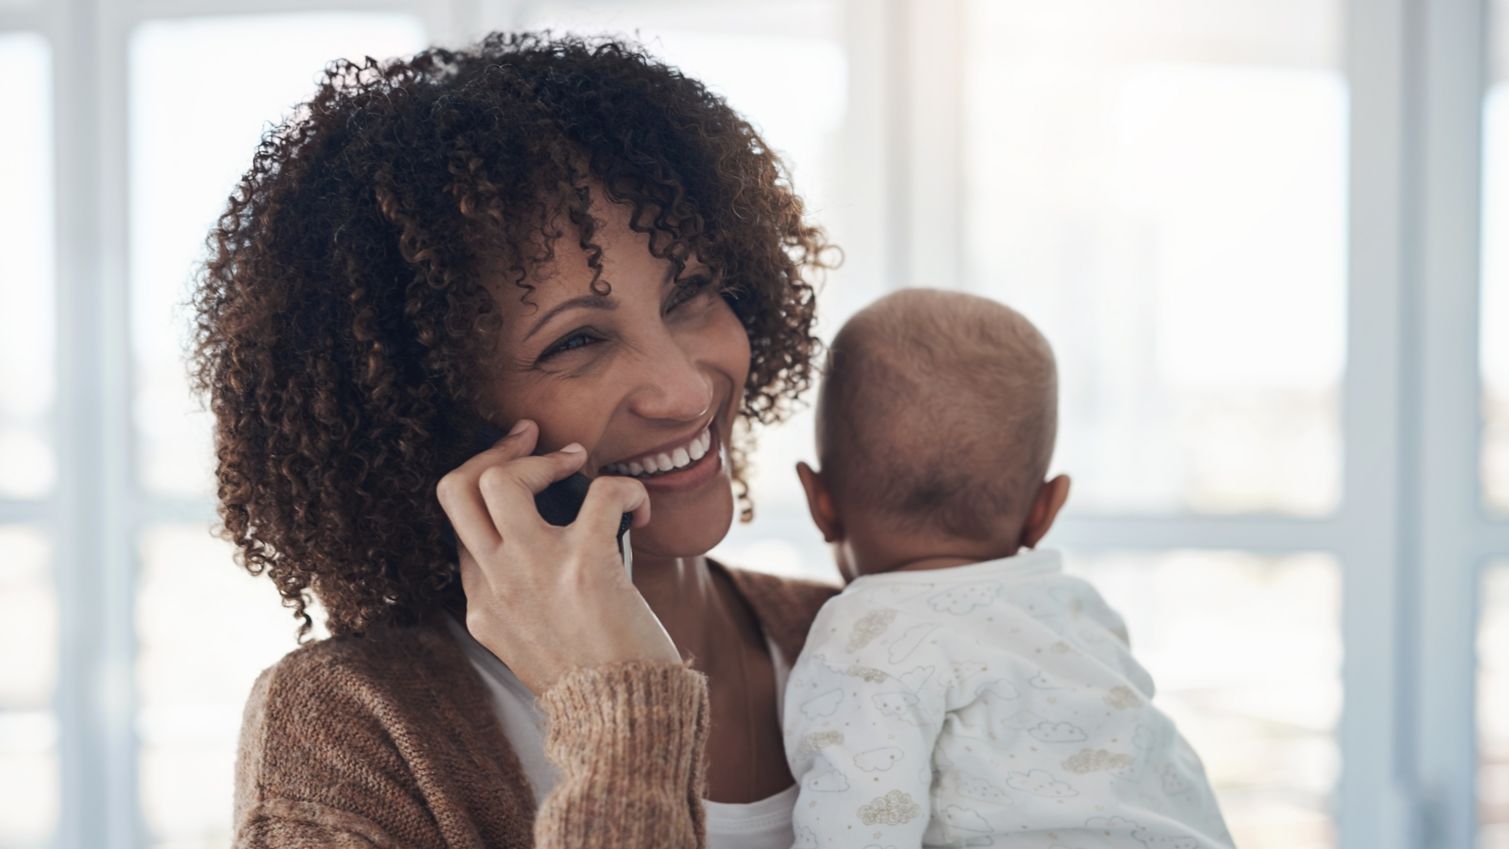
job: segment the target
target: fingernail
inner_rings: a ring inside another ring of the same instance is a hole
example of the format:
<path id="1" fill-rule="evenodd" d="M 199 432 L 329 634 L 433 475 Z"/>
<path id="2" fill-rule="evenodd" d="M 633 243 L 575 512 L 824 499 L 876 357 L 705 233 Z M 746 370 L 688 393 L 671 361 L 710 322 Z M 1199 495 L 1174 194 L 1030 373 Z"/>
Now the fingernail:
<path id="1" fill-rule="evenodd" d="M 579 443 L 573 442 L 559 449 L 563 453 L 569 453 L 574 454 L 579 453 L 583 453 L 585 450 Z"/>
<path id="2" fill-rule="evenodd" d="M 520 419 L 515 423 L 510 431 L 509 430 L 508 436 L 515 436 L 523 432 L 528 426 L 528 419 Z"/>

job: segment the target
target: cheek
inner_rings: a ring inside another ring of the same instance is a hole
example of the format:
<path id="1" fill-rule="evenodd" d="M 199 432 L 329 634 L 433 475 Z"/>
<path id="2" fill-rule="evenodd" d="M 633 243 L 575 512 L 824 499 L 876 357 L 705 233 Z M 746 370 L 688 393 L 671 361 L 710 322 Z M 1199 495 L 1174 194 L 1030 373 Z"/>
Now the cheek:
<path id="1" fill-rule="evenodd" d="M 593 390 L 585 384 L 568 383 L 515 389 L 508 396 L 503 419 L 506 425 L 525 417 L 538 424 L 540 436 L 535 453 L 547 453 L 572 442 L 579 442 L 590 450 L 597 444 L 617 402 L 606 393 Z"/>
<path id="2" fill-rule="evenodd" d="M 736 395 L 742 392 L 750 368 L 751 350 L 748 335 L 739 319 L 727 302 L 720 299 L 715 319 L 711 322 L 711 334 L 716 360 L 720 367 L 732 377 Z"/>

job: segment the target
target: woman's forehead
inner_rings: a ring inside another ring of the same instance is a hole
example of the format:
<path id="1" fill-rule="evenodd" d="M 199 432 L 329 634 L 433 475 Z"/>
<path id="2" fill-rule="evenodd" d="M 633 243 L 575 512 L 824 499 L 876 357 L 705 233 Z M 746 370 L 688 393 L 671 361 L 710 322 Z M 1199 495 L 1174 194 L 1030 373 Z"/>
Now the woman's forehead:
<path id="1" fill-rule="evenodd" d="M 533 262 L 521 284 L 516 275 L 509 275 L 495 269 L 487 275 L 490 287 L 502 306 L 505 326 L 530 326 L 541 316 L 570 301 L 604 295 L 604 288 L 612 288 L 605 297 L 617 301 L 620 296 L 655 295 L 663 284 L 674 278 L 676 267 L 670 260 L 656 257 L 651 253 L 648 235 L 628 230 L 627 224 L 614 228 L 605 221 L 591 240 L 598 250 L 589 252 L 570 231 L 558 238 L 547 260 Z"/>

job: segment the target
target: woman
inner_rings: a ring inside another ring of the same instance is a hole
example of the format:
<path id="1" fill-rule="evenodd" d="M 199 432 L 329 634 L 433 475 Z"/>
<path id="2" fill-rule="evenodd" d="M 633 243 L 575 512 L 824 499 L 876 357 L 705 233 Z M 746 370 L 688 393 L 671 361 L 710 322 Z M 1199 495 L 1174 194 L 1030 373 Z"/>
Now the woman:
<path id="1" fill-rule="evenodd" d="M 247 570 L 269 574 L 308 632 L 311 595 L 326 609 L 332 638 L 301 646 L 259 677 L 247 703 L 237 763 L 237 847 L 789 846 L 792 785 L 779 735 L 780 677 L 832 587 L 728 569 L 704 557 L 731 525 L 737 482 L 748 518 L 736 424 L 777 422 L 811 379 L 814 274 L 828 249 L 757 132 L 699 84 L 622 43 L 493 34 L 467 51 L 429 49 L 403 62 L 332 65 L 317 95 L 265 140 L 215 231 L 198 289 L 194 381 L 215 412 L 221 519 Z M 577 470 L 595 479 L 578 519 L 564 528 L 545 524 L 532 494 Z M 614 541 L 620 513 L 633 513 L 631 582 Z M 511 433 L 479 451 L 475 435 L 490 425 Z"/>

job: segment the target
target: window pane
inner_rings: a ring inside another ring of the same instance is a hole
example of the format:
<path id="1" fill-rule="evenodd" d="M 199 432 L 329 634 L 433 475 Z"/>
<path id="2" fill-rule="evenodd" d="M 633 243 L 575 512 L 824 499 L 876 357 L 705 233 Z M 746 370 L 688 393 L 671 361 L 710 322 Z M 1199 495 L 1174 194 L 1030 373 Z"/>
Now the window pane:
<path id="1" fill-rule="evenodd" d="M 1490 75 L 1484 107 L 1482 261 L 1482 286 L 1480 340 L 1483 388 L 1484 441 L 1482 455 L 1483 492 L 1489 509 L 1500 515 L 1509 516 L 1509 158 L 1503 149 L 1509 142 L 1509 2 L 1499 0 L 1491 6 Z"/>
<path id="2" fill-rule="evenodd" d="M 135 360 L 135 423 L 139 431 L 139 474 L 148 489 L 177 494 L 207 495 L 213 492 L 209 418 L 188 395 L 181 353 L 188 340 L 189 309 L 177 307 L 187 301 L 192 266 L 203 258 L 205 238 L 250 159 L 264 130 L 313 93 L 323 65 L 336 57 L 385 57 L 421 49 L 424 33 L 416 18 L 384 14 L 315 13 L 277 16 L 154 21 L 137 27 L 130 41 L 130 138 L 132 335 Z M 215 73 L 184 72 L 214 67 Z"/>
<path id="3" fill-rule="evenodd" d="M 254 578 L 233 564 L 230 545 L 212 537 L 204 525 L 161 525 L 150 528 L 141 538 L 142 571 L 137 608 L 140 763 L 141 796 L 146 821 L 158 847 L 223 847 L 230 843 L 233 765 L 242 709 L 256 675 L 295 646 L 295 621 L 266 577 Z M 316 623 L 322 623 L 324 612 L 313 610 Z M 313 636 L 326 636 L 323 626 Z"/>
<path id="4" fill-rule="evenodd" d="M 60 799 L 57 721 L 52 709 L 58 664 L 58 615 L 50 548 L 43 534 L 29 527 L 0 527 L 0 644 L 26 649 L 0 651 L 0 799 L 7 800 L 0 807 L 0 848 L 17 849 L 46 846 L 51 842 L 58 823 Z"/>
<path id="5" fill-rule="evenodd" d="M 1481 849 L 1509 849 L 1509 560 L 1500 560 L 1485 572 L 1478 640 L 1479 671 L 1477 712 L 1479 727 L 1479 845 Z"/>
<path id="6" fill-rule="evenodd" d="M 422 48 L 424 33 L 417 20 L 400 15 L 320 13 L 258 17 L 160 21 L 139 26 L 130 44 L 131 97 L 132 325 L 140 473 L 145 487 L 165 493 L 208 495 L 212 489 L 208 418 L 188 396 L 181 353 L 188 338 L 186 302 L 192 266 L 203 258 L 204 239 L 267 127 L 313 93 L 323 66 L 334 57 L 395 56 Z M 232 767 L 242 707 L 256 674 L 294 646 L 294 623 L 266 579 L 253 579 L 233 564 L 228 546 L 212 537 L 205 526 L 159 526 L 144 533 L 137 621 L 141 799 L 146 823 L 156 847 L 219 847 L 230 843 Z M 214 75 L 182 73 L 197 66 L 221 69 Z"/>
<path id="7" fill-rule="evenodd" d="M 1069 557 L 1069 569 L 1095 584 L 1110 605 L 1125 617 L 1134 654 L 1157 682 L 1157 701 L 1199 753 L 1217 793 L 1237 846 L 1247 849 L 1317 849 L 1336 845 L 1331 800 L 1339 769 L 1339 753 L 1334 734 L 1341 708 L 1340 563 L 1323 553 L 1268 557 L 1236 552 L 1172 552 Z"/>
<path id="8" fill-rule="evenodd" d="M 967 260 L 970 286 L 1008 300 L 1040 324 L 1060 355 L 1062 411 L 1059 465 L 1077 474 L 1077 507 L 1109 512 L 1152 511 L 1327 513 L 1338 505 L 1341 466 L 1339 400 L 1345 353 L 1345 203 L 1347 90 L 1339 67 L 1341 3 L 1306 0 L 1163 0 L 1132 4 L 1108 0 L 975 0 L 968 4 L 964 155 Z"/>
<path id="9" fill-rule="evenodd" d="M 0 34 L 0 77 L 8 81 L 6 99 L 7 127 L 0 137 L 0 233 L 5 233 L 5 249 L 0 251 L 0 292 L 6 307 L 0 311 L 0 497 L 39 497 L 53 488 L 56 471 L 50 424 L 54 394 L 54 302 L 55 294 L 52 176 L 53 169 L 50 52 L 46 40 L 32 33 Z"/>

